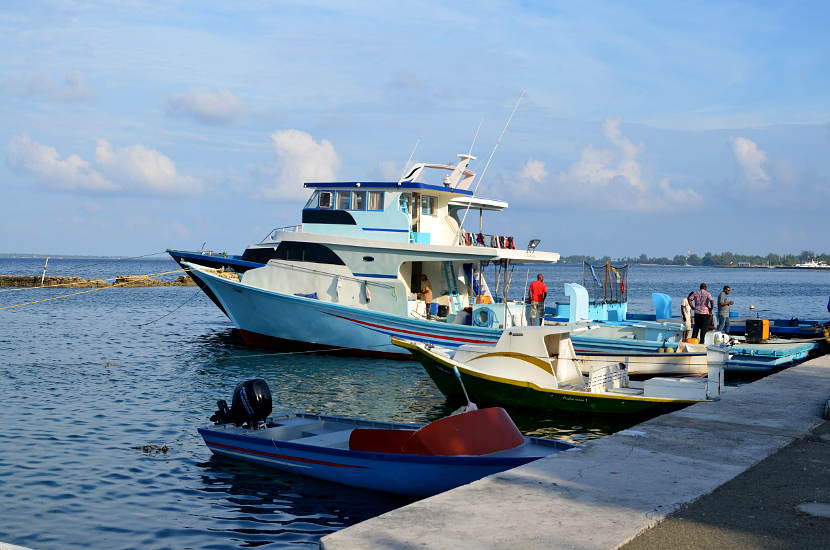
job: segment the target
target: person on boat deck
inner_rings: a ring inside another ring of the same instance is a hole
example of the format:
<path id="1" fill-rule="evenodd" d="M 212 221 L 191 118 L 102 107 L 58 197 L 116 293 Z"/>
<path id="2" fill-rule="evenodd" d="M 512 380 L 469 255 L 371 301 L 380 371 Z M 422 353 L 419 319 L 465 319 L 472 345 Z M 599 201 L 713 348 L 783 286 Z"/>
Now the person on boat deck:
<path id="1" fill-rule="evenodd" d="M 698 339 L 699 343 L 704 343 L 705 334 L 709 329 L 712 322 L 712 309 L 714 305 L 714 301 L 712 295 L 708 292 L 706 283 L 701 283 L 699 290 L 693 293 L 690 299 L 690 303 L 694 308 L 694 326 L 693 337 Z"/>
<path id="2" fill-rule="evenodd" d="M 528 300 L 530 304 L 530 325 L 539 325 L 543 324 L 544 316 L 544 304 L 547 294 L 547 288 L 544 282 L 544 276 L 541 274 L 537 274 L 537 279 L 529 285 L 528 294 Z M 536 320 L 538 316 L 539 321 Z"/>
<path id="3" fill-rule="evenodd" d="M 725 333 L 728 333 L 730 328 L 730 306 L 734 304 L 734 301 L 729 300 L 728 297 L 731 291 L 731 287 L 727 285 L 723 287 L 723 291 L 718 295 L 718 331 Z"/>
<path id="4" fill-rule="evenodd" d="M 681 315 L 684 328 L 684 334 L 683 336 L 684 340 L 690 338 L 692 334 L 692 307 L 689 301 L 695 292 L 690 292 L 686 298 L 685 297 L 681 303 Z"/>
<path id="5" fill-rule="evenodd" d="M 433 293 L 430 282 L 425 274 L 421 274 L 420 278 L 421 280 L 420 289 L 418 293 L 418 297 L 422 300 L 428 304 L 432 302 L 433 297 Z"/>

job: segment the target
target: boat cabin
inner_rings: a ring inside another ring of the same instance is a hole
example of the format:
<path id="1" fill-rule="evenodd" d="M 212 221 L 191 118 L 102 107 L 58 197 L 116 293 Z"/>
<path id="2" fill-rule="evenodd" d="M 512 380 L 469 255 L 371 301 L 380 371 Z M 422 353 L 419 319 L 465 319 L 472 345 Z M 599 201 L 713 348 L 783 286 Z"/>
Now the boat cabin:
<path id="1" fill-rule="evenodd" d="M 452 323 L 473 324 L 478 317 L 480 326 L 503 326 L 514 311 L 474 316 L 482 305 L 496 301 L 482 274 L 482 265 L 491 262 L 555 263 L 559 254 L 536 251 L 536 246 L 517 246 L 512 236 L 484 234 L 482 213 L 507 209 L 507 202 L 473 196 L 470 187 L 476 175 L 466 168 L 473 156 L 461 154 L 457 165 L 417 163 L 399 180 L 391 182 L 333 182 L 304 184 L 312 192 L 302 212 L 302 225 L 276 229 L 262 242 L 246 251 L 247 259 L 267 263 L 266 267 L 247 270 L 242 274 L 243 282 L 270 290 L 408 317 L 445 320 Z M 478 211 L 478 232 L 464 231 L 465 223 L 474 224 L 476 215 L 468 216 L 471 210 Z M 425 176 L 430 171 L 444 174 L 440 181 L 429 183 Z"/>

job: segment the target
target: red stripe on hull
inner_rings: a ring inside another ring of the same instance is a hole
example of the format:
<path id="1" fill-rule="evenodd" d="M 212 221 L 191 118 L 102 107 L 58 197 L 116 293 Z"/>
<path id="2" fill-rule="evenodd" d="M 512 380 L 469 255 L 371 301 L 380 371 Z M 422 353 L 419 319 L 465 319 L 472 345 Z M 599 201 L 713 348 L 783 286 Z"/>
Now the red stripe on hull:
<path id="1" fill-rule="evenodd" d="M 366 469 L 367 467 L 363 466 L 342 464 L 290 456 L 244 448 L 213 442 L 207 444 L 210 447 L 218 447 L 253 454 L 292 461 L 337 467 L 348 468 Z"/>
<path id="2" fill-rule="evenodd" d="M 327 354 L 352 357 L 366 357 L 405 360 L 415 360 L 409 353 L 396 353 L 348 348 L 342 348 L 319 344 L 279 338 L 248 331 L 242 329 L 238 329 L 239 334 L 245 344 L 250 346 L 270 348 L 290 352 L 301 352 L 316 351 Z"/>
<path id="3" fill-rule="evenodd" d="M 376 328 L 388 331 L 404 333 L 409 334 L 426 337 L 438 340 L 449 340 L 459 342 L 485 344 L 495 344 L 495 342 L 454 337 L 419 332 L 396 328 L 387 327 L 338 315 L 330 313 L 328 313 L 329 315 L 354 322 L 359 324 Z"/>

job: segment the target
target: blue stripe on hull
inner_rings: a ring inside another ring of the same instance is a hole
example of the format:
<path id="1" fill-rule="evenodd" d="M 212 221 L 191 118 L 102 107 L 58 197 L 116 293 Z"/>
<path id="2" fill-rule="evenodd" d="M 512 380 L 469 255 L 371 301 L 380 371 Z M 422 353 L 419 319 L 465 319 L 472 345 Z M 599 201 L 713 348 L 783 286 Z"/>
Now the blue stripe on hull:
<path id="1" fill-rule="evenodd" d="M 206 444 L 214 454 L 253 462 L 274 468 L 351 486 L 413 496 L 429 496 L 470 482 L 485 476 L 527 463 L 537 457 L 455 457 L 403 455 L 354 451 L 304 445 L 255 437 L 226 434 L 206 429 L 198 429 Z"/>

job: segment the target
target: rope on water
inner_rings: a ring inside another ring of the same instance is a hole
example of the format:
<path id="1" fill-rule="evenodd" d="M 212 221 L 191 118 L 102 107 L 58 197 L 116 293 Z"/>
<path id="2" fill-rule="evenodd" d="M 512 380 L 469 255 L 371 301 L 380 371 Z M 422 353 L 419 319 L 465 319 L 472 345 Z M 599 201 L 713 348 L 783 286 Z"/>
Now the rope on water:
<path id="1" fill-rule="evenodd" d="M 19 307 L 55 300 L 98 291 L 108 289 L 125 286 L 130 284 L 130 281 L 126 281 L 121 283 L 115 283 L 111 285 L 100 287 L 53 297 L 0 307 L 0 310 L 4 310 Z M 139 276 L 148 278 L 177 273 L 186 271 L 183 269 L 179 269 L 177 270 L 143 275 Z M 45 287 L 27 287 L 23 288 L 10 289 L 13 290 L 30 290 L 33 288 L 47 288 Z M 115 280 L 119 277 L 115 277 L 116 278 L 102 279 L 105 280 Z"/>
<path id="2" fill-rule="evenodd" d="M 199 295 L 200 290 L 197 286 L 188 298 L 178 306 L 172 310 L 151 321 L 144 323 L 136 325 L 137 327 L 142 328 L 149 325 L 154 323 L 168 316 L 177 311 L 192 301 L 195 297 Z"/>
<path id="3" fill-rule="evenodd" d="M 63 283 L 59 284 L 28 287 L 19 287 L 0 290 L 0 293 L 11 292 L 26 290 L 53 288 L 70 287 L 79 284 L 77 283 Z M 123 261 L 139 259 L 161 254 L 167 254 L 166 250 L 161 252 L 156 252 L 139 256 L 120 258 L 112 258 L 111 261 Z M 108 262 L 97 262 L 99 263 L 87 264 L 83 267 L 91 267 L 99 265 L 104 265 Z M 74 275 L 53 275 L 49 277 L 70 277 Z M 113 278 L 103 279 L 96 279 L 104 281 L 114 280 L 118 277 Z M 39 276 L 35 275 L 31 277 L 37 278 Z"/>

